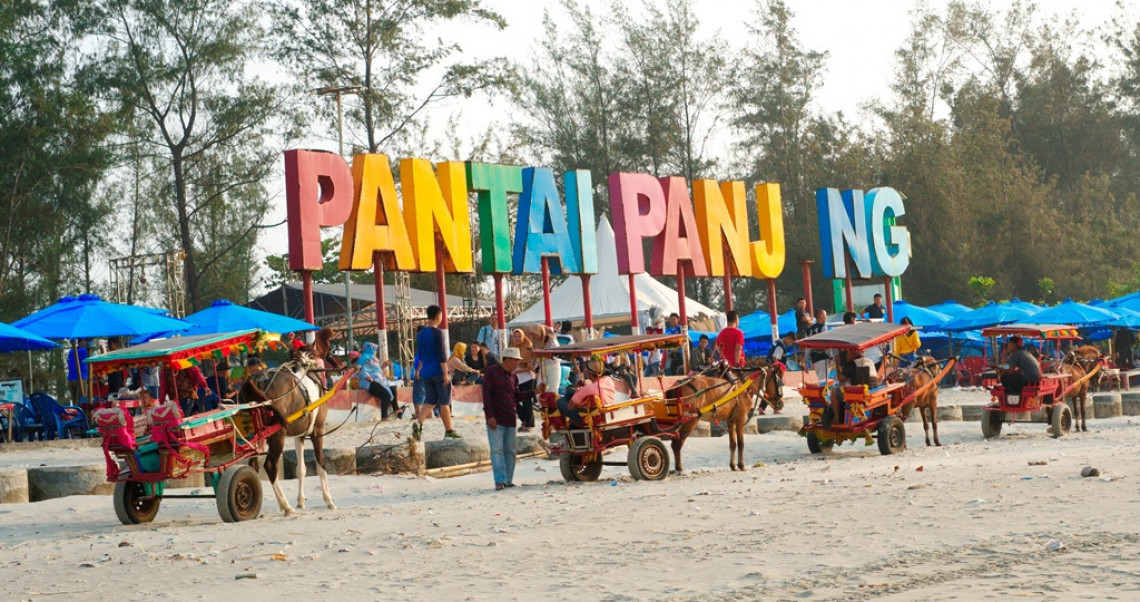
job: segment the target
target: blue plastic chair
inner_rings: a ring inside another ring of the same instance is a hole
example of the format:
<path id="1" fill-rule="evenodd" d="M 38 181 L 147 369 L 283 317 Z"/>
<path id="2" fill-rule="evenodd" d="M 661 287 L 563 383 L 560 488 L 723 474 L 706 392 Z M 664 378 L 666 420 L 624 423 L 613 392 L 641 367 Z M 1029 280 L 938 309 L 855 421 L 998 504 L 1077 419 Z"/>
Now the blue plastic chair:
<path id="1" fill-rule="evenodd" d="M 33 405 L 43 422 L 43 428 L 46 439 L 60 439 L 71 438 L 71 428 L 78 428 L 81 436 L 87 432 L 89 428 L 85 412 L 77 406 L 65 406 L 58 403 L 55 399 L 43 392 L 35 392 L 30 398 Z"/>
<path id="2" fill-rule="evenodd" d="M 17 403 L 14 416 L 15 422 L 14 437 L 16 441 L 27 441 L 42 440 L 44 437 L 44 431 L 43 424 L 38 414 L 32 406 L 30 401 L 26 396 L 23 403 Z"/>

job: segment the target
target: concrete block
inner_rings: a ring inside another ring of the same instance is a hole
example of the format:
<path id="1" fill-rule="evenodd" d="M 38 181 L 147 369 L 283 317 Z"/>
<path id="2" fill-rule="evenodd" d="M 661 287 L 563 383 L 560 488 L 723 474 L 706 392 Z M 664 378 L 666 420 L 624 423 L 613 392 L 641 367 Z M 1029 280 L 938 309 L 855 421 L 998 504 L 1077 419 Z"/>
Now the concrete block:
<path id="1" fill-rule="evenodd" d="M 11 469 L 9 470 L 0 470 L 0 504 L 17 503 L 29 503 L 29 487 L 27 471 L 23 469 Z"/>
<path id="2" fill-rule="evenodd" d="M 1095 418 L 1095 412 L 1094 395 L 1101 395 L 1099 394 L 1089 394 L 1085 396 L 1084 409 L 1086 418 Z M 1066 399 L 1066 403 L 1067 403 L 1076 417 L 1076 405 L 1080 401 L 1076 398 Z M 1120 395 L 1117 393 L 1102 393 L 1105 395 Z"/>
<path id="3" fill-rule="evenodd" d="M 103 463 L 77 466 L 48 466 L 27 468 L 29 501 L 34 502 L 74 495 L 109 495 L 113 492 L 114 484 L 106 481 L 106 467 Z"/>
<path id="4" fill-rule="evenodd" d="M 710 432 L 709 436 L 714 437 L 720 437 L 727 436 L 727 430 L 725 426 L 721 424 L 717 423 L 710 423 Z"/>
<path id="5" fill-rule="evenodd" d="M 762 434 L 780 430 L 798 432 L 802 426 L 804 418 L 800 416 L 772 415 L 765 415 L 756 417 L 756 421 L 757 433 Z"/>
<path id="6" fill-rule="evenodd" d="M 466 438 L 464 439 L 445 439 L 425 442 L 426 469 L 428 469 L 465 464 L 490 459 L 489 442 L 484 438 Z"/>
<path id="7" fill-rule="evenodd" d="M 1123 415 L 1122 400 L 1122 395 L 1118 392 L 1104 392 L 1100 393 L 1095 393 L 1091 395 L 1093 403 L 1093 412 L 1091 416 L 1097 419 L 1118 417 Z"/>
<path id="8" fill-rule="evenodd" d="M 959 407 L 962 413 L 962 420 L 972 422 L 980 422 L 981 419 L 984 412 L 983 406 L 979 405 L 964 405 Z"/>
<path id="9" fill-rule="evenodd" d="M 1122 402 L 1122 413 L 1126 416 L 1136 416 L 1140 415 L 1140 392 L 1121 392 L 1120 394 Z"/>
<path id="10" fill-rule="evenodd" d="M 711 437 L 711 423 L 704 421 L 698 421 L 690 435 L 692 437 Z"/>
<path id="11" fill-rule="evenodd" d="M 518 455 L 547 451 L 551 445 L 535 433 L 528 434 L 520 435 L 516 438 L 516 450 Z"/>
<path id="12" fill-rule="evenodd" d="M 356 474 L 356 449 L 347 449 L 325 448 L 323 452 L 325 469 L 329 474 L 338 475 L 349 475 Z M 285 450 L 283 455 L 284 473 L 286 479 L 296 479 L 297 465 L 295 449 Z M 314 450 L 309 448 L 304 449 L 306 476 L 317 475 L 317 470 Z"/>
<path id="13" fill-rule="evenodd" d="M 939 406 L 937 410 L 938 422 L 949 421 L 964 421 L 964 416 L 962 407 L 958 406 Z M 917 410 L 914 414 L 918 414 Z"/>

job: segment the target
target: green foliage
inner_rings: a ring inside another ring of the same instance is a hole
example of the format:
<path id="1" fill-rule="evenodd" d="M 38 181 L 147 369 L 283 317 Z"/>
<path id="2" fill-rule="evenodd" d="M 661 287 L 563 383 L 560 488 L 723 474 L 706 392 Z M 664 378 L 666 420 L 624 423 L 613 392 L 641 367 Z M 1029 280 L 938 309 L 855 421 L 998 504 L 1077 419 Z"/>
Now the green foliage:
<path id="1" fill-rule="evenodd" d="M 1042 303 L 1050 303 L 1054 300 L 1055 284 L 1053 279 L 1048 277 L 1043 277 L 1038 280 L 1038 301 Z"/>
<path id="2" fill-rule="evenodd" d="M 991 294 L 995 285 L 995 279 L 984 276 L 973 276 L 968 280 L 968 285 L 973 295 L 974 299 L 979 305 L 991 300 Z"/>

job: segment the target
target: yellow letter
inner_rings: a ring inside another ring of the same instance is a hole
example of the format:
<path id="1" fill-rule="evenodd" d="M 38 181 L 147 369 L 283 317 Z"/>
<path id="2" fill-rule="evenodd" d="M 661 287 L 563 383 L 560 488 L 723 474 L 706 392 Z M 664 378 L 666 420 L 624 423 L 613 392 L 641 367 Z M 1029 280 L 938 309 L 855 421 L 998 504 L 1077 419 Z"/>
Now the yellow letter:
<path id="1" fill-rule="evenodd" d="M 372 266 L 374 252 L 381 252 L 385 269 L 391 270 L 412 271 L 416 270 L 416 262 L 398 201 L 388 157 L 383 154 L 356 155 L 353 160 L 354 200 L 353 212 L 344 229 L 339 266 L 339 270 L 365 270 Z"/>
<path id="2" fill-rule="evenodd" d="M 435 244 L 437 239 L 443 244 L 441 258 L 446 272 L 471 272 L 473 268 L 472 244 L 466 185 L 465 166 L 464 162 L 443 162 L 438 165 L 438 181 L 428 160 L 415 158 L 401 160 L 400 169 L 404 206 L 404 216 L 420 272 L 435 272 L 437 257 Z"/>
<path id="3" fill-rule="evenodd" d="M 749 256 L 749 240 L 746 201 L 744 183 L 739 181 L 725 182 L 718 188 L 716 180 L 698 180 L 693 183 L 693 193 L 698 232 L 710 276 L 723 276 L 727 269 L 732 276 L 752 276 L 752 262 Z M 724 264 L 727 255 L 728 265 Z"/>
<path id="4" fill-rule="evenodd" d="M 759 241 L 750 243 L 752 262 L 752 272 L 755 277 L 775 278 L 779 276 L 785 266 L 786 256 L 780 185 L 776 183 L 765 183 L 755 185 L 759 230 Z"/>

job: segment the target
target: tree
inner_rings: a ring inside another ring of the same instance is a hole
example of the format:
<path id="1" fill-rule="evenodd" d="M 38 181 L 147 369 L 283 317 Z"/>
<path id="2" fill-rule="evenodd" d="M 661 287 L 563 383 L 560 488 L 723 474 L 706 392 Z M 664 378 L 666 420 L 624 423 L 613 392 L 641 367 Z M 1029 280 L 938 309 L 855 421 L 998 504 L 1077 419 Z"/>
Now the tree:
<path id="1" fill-rule="evenodd" d="M 500 15 L 484 7 L 480 0 L 299 0 L 295 3 L 274 5 L 270 12 L 276 25 L 275 55 L 299 72 L 298 88 L 352 87 L 362 102 L 345 108 L 346 136 L 371 154 L 393 147 L 429 106 L 450 98 L 468 97 L 478 91 L 504 87 L 510 80 L 504 59 L 465 63 L 454 60 L 461 49 L 457 44 L 425 39 L 425 30 L 434 25 L 454 21 L 503 28 L 507 25 Z M 324 114 L 336 128 L 336 115 L 325 110 Z M 435 72 L 443 72 L 433 83 L 425 80 Z"/>
<path id="2" fill-rule="evenodd" d="M 250 63 L 260 59 L 264 40 L 256 4 L 247 1 L 201 0 L 103 0 L 99 5 L 105 49 L 101 74 L 125 112 L 138 126 L 144 156 L 161 163 L 163 169 L 157 182 L 153 217 L 169 228 L 167 247 L 183 249 L 186 286 L 191 310 L 201 309 L 215 285 L 234 280 L 233 266 L 252 270 L 253 263 L 241 260 L 255 241 L 257 227 L 267 208 L 263 183 L 271 173 L 280 147 L 272 142 L 288 124 L 278 118 L 288 114 L 285 94 L 247 74 Z M 248 273 L 237 279 L 247 284 Z"/>

